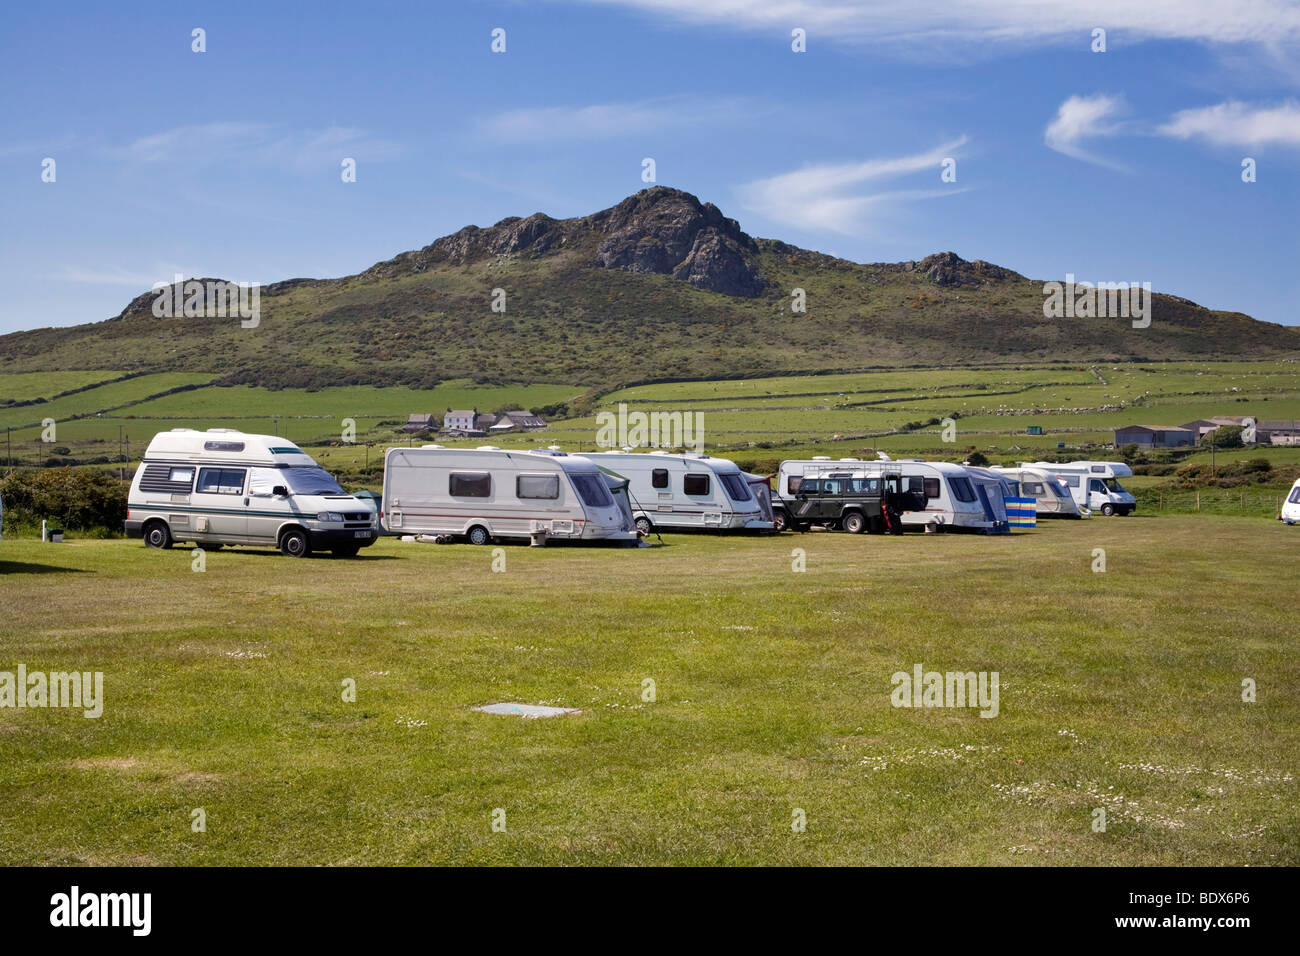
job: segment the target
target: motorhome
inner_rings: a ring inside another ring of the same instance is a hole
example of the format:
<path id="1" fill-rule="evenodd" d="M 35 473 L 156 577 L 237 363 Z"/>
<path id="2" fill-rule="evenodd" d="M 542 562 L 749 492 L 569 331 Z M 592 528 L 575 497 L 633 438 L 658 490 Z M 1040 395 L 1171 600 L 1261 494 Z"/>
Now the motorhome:
<path id="1" fill-rule="evenodd" d="M 1082 517 L 1079 507 L 1066 484 L 1058 477 L 1045 470 L 1031 467 L 1005 467 L 995 466 L 991 470 L 1005 477 L 1011 483 L 1014 496 L 1036 499 L 1036 513 L 1039 518 L 1056 517 L 1077 519 Z"/>
<path id="2" fill-rule="evenodd" d="M 636 543 L 638 536 L 628 500 L 626 481 L 606 474 L 589 458 L 555 450 L 517 451 L 485 446 L 474 449 L 429 445 L 418 448 L 392 448 L 386 453 L 380 523 L 388 531 L 404 535 L 456 536 L 480 546 L 499 539 L 534 538 L 540 543 L 563 540 Z"/>
<path id="3" fill-rule="evenodd" d="M 325 549 L 338 556 L 353 556 L 376 540 L 378 532 L 375 510 L 368 503 L 349 494 L 308 455 L 287 439 L 220 428 L 203 431 L 180 428 L 157 434 L 149 444 L 129 491 L 125 529 L 129 536 L 142 537 L 149 548 L 168 548 L 175 542 L 192 542 L 208 550 L 230 545 L 279 548 L 286 556 L 301 557 Z"/>
<path id="4" fill-rule="evenodd" d="M 1076 461 L 1062 464 L 1046 462 L 1030 463 L 1021 463 L 1020 467 L 1037 469 L 1059 478 L 1066 485 L 1079 508 L 1091 511 L 1099 511 L 1104 515 L 1129 515 L 1136 509 L 1135 498 L 1118 482 L 1119 478 L 1132 476 L 1131 468 L 1123 462 L 1089 461 Z"/>
<path id="5" fill-rule="evenodd" d="M 1281 509 L 1279 517 L 1286 525 L 1293 525 L 1300 522 L 1300 478 L 1293 485 Z"/>
<path id="6" fill-rule="evenodd" d="M 885 502 L 880 524 L 887 524 L 889 509 L 896 509 L 899 520 L 904 527 L 919 527 L 929 532 L 960 530 L 997 533 L 1006 527 L 1005 506 L 999 513 L 990 490 L 997 482 L 973 476 L 964 466 L 948 463 L 913 460 L 864 462 L 850 457 L 834 461 L 826 456 L 806 460 L 784 460 L 779 468 L 774 508 L 798 509 L 800 489 L 805 481 L 843 475 L 856 481 L 878 478 Z M 806 522 L 797 512 L 790 516 L 792 526 L 797 527 Z M 868 483 L 859 485 L 864 492 L 871 491 Z M 876 530 L 870 520 L 866 530 Z"/>
<path id="7" fill-rule="evenodd" d="M 637 530 L 644 535 L 654 530 L 720 530 L 772 531 L 773 524 L 770 512 L 764 514 L 764 494 L 760 484 L 766 485 L 766 479 L 745 473 L 731 461 L 702 454 L 655 451 L 646 453 L 609 451 L 586 456 L 606 472 L 629 481 L 628 492 Z"/>

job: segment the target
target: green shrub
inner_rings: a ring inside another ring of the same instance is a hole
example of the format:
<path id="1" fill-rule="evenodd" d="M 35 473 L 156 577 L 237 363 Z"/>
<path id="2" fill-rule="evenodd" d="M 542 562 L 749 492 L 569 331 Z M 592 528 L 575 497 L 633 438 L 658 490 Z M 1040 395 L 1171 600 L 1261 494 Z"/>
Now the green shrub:
<path id="1" fill-rule="evenodd" d="M 68 530 L 104 534 L 122 534 L 129 483 L 101 470 L 76 468 L 38 469 L 16 469 L 0 477 L 0 495 L 3 499 L 5 529 L 18 528 L 35 529 L 44 518 L 52 525 Z"/>

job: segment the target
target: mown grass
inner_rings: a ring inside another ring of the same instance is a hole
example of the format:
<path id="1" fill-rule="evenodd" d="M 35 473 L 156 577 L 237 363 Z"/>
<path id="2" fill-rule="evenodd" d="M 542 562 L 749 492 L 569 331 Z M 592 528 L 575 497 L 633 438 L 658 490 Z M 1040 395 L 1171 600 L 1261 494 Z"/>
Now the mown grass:
<path id="1" fill-rule="evenodd" d="M 491 572 L 492 549 L 383 542 L 354 561 L 294 560 L 241 550 L 208 553 L 204 573 L 192 572 L 189 551 L 148 552 L 136 541 L 0 542 L 0 670 L 103 670 L 108 701 L 98 721 L 60 710 L 0 710 L 0 862 L 8 864 L 825 863 L 1300 864 L 1300 807 L 1294 777 L 1300 745 L 1294 585 L 1300 530 L 1259 519 L 1178 516 L 1060 522 L 1006 538 L 913 535 L 899 539 L 819 533 L 770 539 L 670 536 L 656 549 L 505 548 L 506 573 Z M 890 707 L 891 674 L 919 663 L 937 670 L 999 671 L 1001 715 Z M 582 713 L 543 721 L 491 716 L 470 709 L 499 699 L 577 707 Z M 207 811 L 207 832 L 191 831 L 191 809 Z M 1105 833 L 1092 831 L 1093 809 L 1109 809 Z M 1257 682 L 1258 702 L 1242 702 L 1242 679 Z M 807 572 L 792 572 L 792 549 L 806 550 Z M 341 700 L 343 679 L 357 680 L 356 703 Z M 1094 548 L 1106 549 L 1106 573 L 1093 573 Z M 506 810 L 506 832 L 492 832 L 493 809 Z M 794 809 L 806 812 L 807 832 L 792 832 Z M 644 680 L 655 681 L 656 700 L 643 700 Z"/>

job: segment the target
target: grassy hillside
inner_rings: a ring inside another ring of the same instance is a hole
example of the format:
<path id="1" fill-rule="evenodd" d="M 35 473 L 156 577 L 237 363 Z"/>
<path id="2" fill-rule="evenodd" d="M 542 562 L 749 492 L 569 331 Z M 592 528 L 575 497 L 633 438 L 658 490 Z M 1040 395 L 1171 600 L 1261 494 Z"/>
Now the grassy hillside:
<path id="1" fill-rule="evenodd" d="M 1041 281 L 947 252 L 916 262 L 862 265 L 743 234 L 735 223 L 687 194 L 655 187 L 591 217 L 559 221 L 537 216 L 464 231 L 341 280 L 290 280 L 263 289 L 260 325 L 245 330 L 236 317 L 154 318 L 151 293 L 138 297 L 116 319 L 64 329 L 41 329 L 0 337 L 0 373 L 102 368 L 215 374 L 225 382 L 280 387 L 322 387 L 351 384 L 432 386 L 443 379 L 470 378 L 480 382 L 565 383 L 602 387 L 659 379 L 699 379 L 858 369 L 991 363 L 1284 357 L 1300 351 L 1300 332 L 1235 313 L 1211 311 L 1172 296 L 1156 295 L 1150 329 L 1133 329 L 1128 319 L 1045 319 Z M 807 312 L 791 312 L 794 289 L 807 293 Z M 505 290 L 504 311 L 493 311 L 495 289 Z"/>

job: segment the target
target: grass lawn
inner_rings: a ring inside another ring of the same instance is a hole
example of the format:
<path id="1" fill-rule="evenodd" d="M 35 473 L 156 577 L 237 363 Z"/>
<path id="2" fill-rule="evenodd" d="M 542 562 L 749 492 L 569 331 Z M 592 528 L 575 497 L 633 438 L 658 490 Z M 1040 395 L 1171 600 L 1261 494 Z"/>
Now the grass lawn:
<path id="1" fill-rule="evenodd" d="M 507 571 L 492 573 L 492 549 L 385 541 L 351 561 L 232 550 L 206 554 L 206 572 L 192 572 L 190 551 L 152 552 L 129 540 L 0 543 L 0 670 L 103 670 L 106 702 L 99 720 L 66 709 L 0 709 L 0 864 L 828 863 L 833 864 L 1300 864 L 1300 807 L 1294 775 L 1300 746 L 1300 666 L 1295 618 L 1300 531 L 1269 520 L 1200 515 L 1057 522 L 1006 538 L 910 535 L 900 539 L 823 533 L 767 538 L 669 536 L 655 549 L 505 548 Z M 891 674 L 927 669 L 1000 672 L 999 716 L 983 720 L 975 710 L 892 708 Z M 532 721 L 471 710 L 497 700 L 579 707 L 581 714 Z M 807 550 L 807 572 L 792 572 L 793 548 Z M 191 831 L 191 809 L 206 811 L 207 832 Z M 1258 702 L 1241 701 L 1245 677 L 1257 681 Z M 1106 549 L 1107 572 L 1092 572 L 1093 548 Z M 1091 829 L 1096 807 L 1108 810 L 1106 832 Z M 356 703 L 341 700 L 344 679 L 356 680 Z M 492 831 L 493 809 L 505 810 L 506 832 Z M 806 832 L 792 831 L 795 808 L 806 813 Z M 656 700 L 643 700 L 644 680 L 655 681 Z"/>

